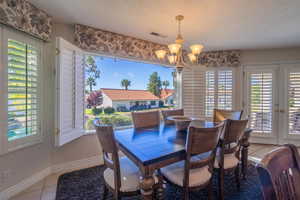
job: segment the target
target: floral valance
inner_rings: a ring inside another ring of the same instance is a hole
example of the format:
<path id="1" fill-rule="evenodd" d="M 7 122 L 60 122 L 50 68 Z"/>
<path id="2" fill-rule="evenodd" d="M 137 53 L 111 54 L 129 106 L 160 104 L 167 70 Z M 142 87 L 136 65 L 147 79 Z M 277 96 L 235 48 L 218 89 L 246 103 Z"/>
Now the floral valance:
<path id="1" fill-rule="evenodd" d="M 0 0 L 0 23 L 8 25 L 14 28 L 25 32 L 43 40 L 48 41 L 50 37 L 52 29 L 52 18 L 47 13 L 42 10 L 37 8 L 26 0 Z"/>
<path id="2" fill-rule="evenodd" d="M 75 43 L 81 48 L 87 51 L 96 52 L 107 55 L 112 55 L 112 56 L 129 58 L 151 62 L 164 64 L 168 64 L 167 60 L 160 61 L 155 55 L 155 51 L 161 49 L 167 49 L 167 46 L 160 44 L 136 38 L 99 29 L 83 25 L 77 24 L 75 26 Z M 212 66 L 214 67 L 225 66 L 229 67 L 234 66 L 240 66 L 240 52 L 235 50 L 233 51 L 225 51 L 203 52 L 199 58 L 199 63 L 206 66 Z"/>

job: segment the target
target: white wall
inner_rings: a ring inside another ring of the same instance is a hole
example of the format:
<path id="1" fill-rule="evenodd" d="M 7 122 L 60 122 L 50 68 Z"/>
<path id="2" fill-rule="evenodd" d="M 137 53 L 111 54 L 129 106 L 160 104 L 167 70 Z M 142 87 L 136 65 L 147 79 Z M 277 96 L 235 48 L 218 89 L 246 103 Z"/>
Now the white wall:
<path id="1" fill-rule="evenodd" d="M 111 99 L 104 93 L 102 93 L 103 99 L 102 107 L 105 107 L 103 108 L 108 107 L 112 107 L 113 105 L 113 103 Z"/>

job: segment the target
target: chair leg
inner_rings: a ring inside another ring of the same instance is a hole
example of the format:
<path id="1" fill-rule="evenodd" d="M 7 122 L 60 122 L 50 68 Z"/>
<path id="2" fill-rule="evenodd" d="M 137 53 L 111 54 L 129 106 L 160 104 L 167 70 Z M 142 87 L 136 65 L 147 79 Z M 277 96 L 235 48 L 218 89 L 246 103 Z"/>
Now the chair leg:
<path id="1" fill-rule="evenodd" d="M 240 166 L 239 163 L 235 169 L 235 175 L 236 183 L 238 191 L 240 190 Z"/>
<path id="2" fill-rule="evenodd" d="M 108 189 L 104 183 L 103 193 L 102 198 L 103 200 L 107 198 L 106 197 L 108 193 Z"/>
<path id="3" fill-rule="evenodd" d="M 189 192 L 188 188 L 184 188 L 184 200 L 189 200 Z"/>
<path id="4" fill-rule="evenodd" d="M 218 180 L 219 185 L 219 198 L 220 200 L 224 200 L 224 170 L 221 166 L 219 169 L 219 177 L 218 175 L 219 181 Z"/>
<path id="5" fill-rule="evenodd" d="M 213 192 L 212 181 L 211 179 L 207 187 L 208 196 L 208 200 L 213 200 Z"/>

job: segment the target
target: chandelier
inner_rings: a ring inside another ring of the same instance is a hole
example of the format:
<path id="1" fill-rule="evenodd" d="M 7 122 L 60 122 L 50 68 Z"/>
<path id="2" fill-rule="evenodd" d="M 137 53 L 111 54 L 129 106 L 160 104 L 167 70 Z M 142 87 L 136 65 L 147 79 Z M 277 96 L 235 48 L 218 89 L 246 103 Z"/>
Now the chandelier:
<path id="1" fill-rule="evenodd" d="M 157 58 L 161 60 L 165 59 L 165 56 L 167 56 L 169 64 L 177 66 L 176 67 L 178 72 L 181 72 L 186 65 L 183 55 L 183 48 L 184 40 L 181 34 L 181 22 L 184 18 L 184 16 L 183 15 L 179 15 L 175 17 L 176 21 L 178 21 L 178 33 L 174 44 L 169 44 L 168 47 L 169 51 L 163 50 L 159 50 L 155 51 Z M 200 44 L 195 44 L 190 46 L 191 52 L 192 53 L 187 54 L 188 57 L 191 63 L 196 64 L 198 63 L 198 57 L 202 51 L 202 50 L 204 46 Z"/>

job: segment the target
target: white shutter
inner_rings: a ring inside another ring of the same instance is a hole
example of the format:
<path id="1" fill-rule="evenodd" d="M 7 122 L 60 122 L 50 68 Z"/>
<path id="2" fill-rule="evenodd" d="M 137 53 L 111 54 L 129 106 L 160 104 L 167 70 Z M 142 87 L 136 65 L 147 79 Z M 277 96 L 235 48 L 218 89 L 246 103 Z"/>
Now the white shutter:
<path id="1" fill-rule="evenodd" d="M 205 96 L 206 96 L 205 101 L 205 116 L 208 117 L 212 117 L 213 113 L 213 110 L 215 106 L 215 71 L 206 71 L 206 75 Z"/>
<path id="2" fill-rule="evenodd" d="M 231 110 L 232 108 L 232 102 L 233 90 L 232 92 L 233 84 L 233 79 L 232 70 L 221 70 L 223 71 L 218 71 L 218 94 L 217 92 L 218 100 L 218 108 L 220 109 Z"/>
<path id="3" fill-rule="evenodd" d="M 271 134 L 272 130 L 273 98 L 273 76 L 272 72 L 250 72 L 249 75 L 249 106 L 250 122 L 250 126 L 254 131 L 256 133 L 261 133 L 265 134 L 266 133 Z"/>
<path id="4" fill-rule="evenodd" d="M 57 43 L 58 53 L 57 57 L 56 80 L 56 87 L 57 91 L 56 106 L 56 129 L 57 127 L 56 136 L 56 145 L 60 146 L 73 140 L 81 136 L 84 132 L 83 123 L 84 125 L 84 87 L 83 54 L 81 50 L 75 46 L 66 41 L 61 38 L 57 38 Z"/>
<path id="5" fill-rule="evenodd" d="M 300 72 L 294 71 L 290 71 L 288 75 L 288 115 L 289 129 L 288 133 L 291 134 L 300 134 Z"/>
<path id="6" fill-rule="evenodd" d="M 185 110 L 185 115 L 199 118 L 204 119 L 205 115 L 204 110 L 205 112 L 205 95 L 203 95 L 205 92 L 205 73 L 202 69 L 192 68 L 188 68 L 190 69 L 185 69 L 182 73 L 182 84 L 183 93 L 182 91 L 183 98 L 182 96 L 183 102 L 183 107 Z"/>

